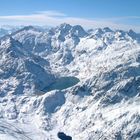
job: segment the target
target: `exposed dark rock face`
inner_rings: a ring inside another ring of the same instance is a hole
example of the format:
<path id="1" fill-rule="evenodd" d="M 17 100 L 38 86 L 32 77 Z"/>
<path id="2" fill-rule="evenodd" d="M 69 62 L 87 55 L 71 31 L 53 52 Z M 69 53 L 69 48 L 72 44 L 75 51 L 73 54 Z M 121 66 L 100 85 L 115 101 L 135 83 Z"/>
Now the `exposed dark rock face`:
<path id="1" fill-rule="evenodd" d="M 66 134 L 62 132 L 58 132 L 57 136 L 58 134 L 58 138 L 60 138 L 62 140 L 72 140 L 72 137 L 71 136 L 67 136 Z"/>

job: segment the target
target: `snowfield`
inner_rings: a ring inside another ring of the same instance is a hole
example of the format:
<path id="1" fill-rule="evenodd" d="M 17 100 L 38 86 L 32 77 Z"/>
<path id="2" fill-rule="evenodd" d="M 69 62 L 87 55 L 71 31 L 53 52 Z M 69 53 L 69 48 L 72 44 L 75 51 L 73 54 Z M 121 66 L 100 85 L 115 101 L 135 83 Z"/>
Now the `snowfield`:
<path id="1" fill-rule="evenodd" d="M 57 136 L 57 132 L 63 132 L 67 135 L 71 136 L 73 140 L 140 140 L 140 34 L 133 32 L 132 30 L 128 31 L 116 30 L 114 31 L 108 28 L 96 29 L 85 31 L 80 25 L 72 26 L 68 24 L 61 24 L 60 26 L 46 30 L 41 29 L 30 26 L 9 32 L 11 33 L 0 38 L 0 140 L 60 140 Z M 1 37 L 4 33 L 0 31 Z"/>

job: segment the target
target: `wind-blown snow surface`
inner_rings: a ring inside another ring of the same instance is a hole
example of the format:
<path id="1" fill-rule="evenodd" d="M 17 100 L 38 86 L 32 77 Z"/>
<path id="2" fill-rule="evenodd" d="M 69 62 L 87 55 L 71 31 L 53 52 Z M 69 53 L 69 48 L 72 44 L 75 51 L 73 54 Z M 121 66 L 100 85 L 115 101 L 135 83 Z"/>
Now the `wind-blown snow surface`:
<path id="1" fill-rule="evenodd" d="M 63 24 L 57 27 L 43 31 L 33 27 L 32 26 L 26 27 L 0 39 L 0 139 L 5 140 L 14 139 L 21 140 L 57 140 L 57 133 L 61 131 L 68 135 L 72 136 L 73 140 L 102 140 L 106 139 L 111 140 L 140 140 L 140 65 L 140 35 L 131 30 L 128 32 L 118 30 L 114 31 L 108 28 L 85 31 L 80 25 L 72 26 L 68 24 Z M 81 81 L 79 83 L 68 88 L 60 90 L 53 90 L 46 92 L 48 87 L 54 84 L 60 77 L 75 77 Z"/>

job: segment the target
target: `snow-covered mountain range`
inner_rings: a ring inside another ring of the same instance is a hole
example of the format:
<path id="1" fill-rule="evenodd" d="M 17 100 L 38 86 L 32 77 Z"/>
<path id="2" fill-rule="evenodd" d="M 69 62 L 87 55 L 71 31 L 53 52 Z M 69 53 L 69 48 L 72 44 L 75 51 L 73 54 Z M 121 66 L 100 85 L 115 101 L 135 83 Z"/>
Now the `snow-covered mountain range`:
<path id="1" fill-rule="evenodd" d="M 44 29 L 29 26 L 12 31 L 10 33 L 0 30 L 0 60 L 0 139 L 5 140 L 21 140 L 58 140 L 57 133 L 59 132 L 63 132 L 71 136 L 73 140 L 140 140 L 140 34 L 133 31 L 112 30 L 107 27 L 102 29 L 93 29 L 86 31 L 79 25 L 74 26 L 64 23 L 57 27 L 43 30 Z"/>
<path id="2" fill-rule="evenodd" d="M 0 26 L 0 37 L 2 37 L 8 34 L 10 34 L 17 31 L 18 30 L 24 27 L 25 26 L 15 26 L 3 25 L 4 26 Z"/>

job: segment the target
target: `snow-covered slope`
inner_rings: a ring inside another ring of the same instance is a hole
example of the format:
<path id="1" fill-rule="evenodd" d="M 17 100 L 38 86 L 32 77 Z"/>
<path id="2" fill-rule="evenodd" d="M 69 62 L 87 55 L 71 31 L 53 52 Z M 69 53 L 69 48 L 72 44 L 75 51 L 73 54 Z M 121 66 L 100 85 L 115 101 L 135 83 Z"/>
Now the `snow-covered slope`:
<path id="1" fill-rule="evenodd" d="M 43 31 L 31 26 L 25 27 L 13 33 L 9 36 L 0 39 L 0 119 L 0 137 L 7 140 L 12 139 L 54 140 L 57 140 L 57 132 L 63 132 L 69 135 L 75 140 L 102 140 L 106 139 L 113 140 L 136 140 L 140 139 L 140 82 L 140 34 L 136 33 L 131 30 L 129 32 L 118 30 L 114 31 L 108 28 L 98 29 L 94 29 L 86 31 L 79 25 L 73 26 L 66 24 L 61 24 L 60 26 Z M 8 126 L 12 126 L 10 130 Z"/>

